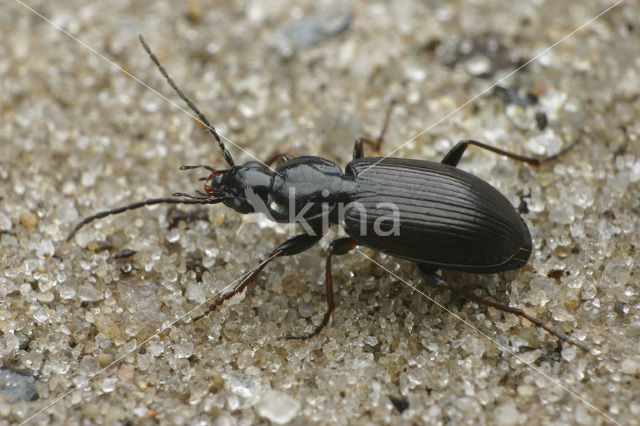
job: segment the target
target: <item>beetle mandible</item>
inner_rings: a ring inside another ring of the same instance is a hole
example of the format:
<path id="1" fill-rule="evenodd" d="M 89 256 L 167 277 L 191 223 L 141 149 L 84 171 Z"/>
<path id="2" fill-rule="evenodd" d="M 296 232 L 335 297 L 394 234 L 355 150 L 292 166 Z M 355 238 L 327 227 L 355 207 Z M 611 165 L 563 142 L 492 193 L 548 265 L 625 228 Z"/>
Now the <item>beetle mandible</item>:
<path id="1" fill-rule="evenodd" d="M 329 246 L 326 258 L 325 281 L 327 308 L 322 320 L 310 334 L 286 336 L 291 339 L 305 339 L 315 336 L 326 326 L 335 307 L 331 269 L 332 257 L 345 254 L 360 245 L 415 263 L 421 275 L 428 283 L 452 291 L 472 300 L 525 318 L 561 340 L 586 350 L 585 346 L 572 340 L 521 310 L 483 299 L 470 292 L 450 286 L 436 273 L 437 269 L 462 271 L 477 274 L 494 273 L 521 268 L 527 263 L 532 251 L 532 241 L 527 225 L 505 196 L 485 181 L 456 167 L 467 147 L 471 145 L 535 166 L 558 157 L 573 147 L 577 141 L 555 155 L 541 159 L 522 156 L 472 140 L 459 141 L 440 162 L 398 158 L 364 156 L 364 144 L 370 144 L 379 147 L 389 119 L 389 108 L 382 133 L 376 142 L 362 137 L 355 142 L 352 160 L 344 170 L 329 160 L 315 156 L 294 157 L 288 153 L 275 156 L 266 163 L 281 162 L 274 171 L 265 163 L 251 161 L 237 166 L 215 128 L 193 102 L 181 91 L 140 35 L 141 44 L 164 77 L 177 94 L 199 118 L 216 141 L 229 168 L 220 171 L 209 165 L 181 166 L 182 170 L 203 168 L 209 171 L 203 190 L 194 195 L 176 192 L 172 198 L 155 198 L 100 212 L 81 220 L 68 235 L 68 242 L 80 228 L 97 219 L 154 204 L 223 204 L 242 214 L 264 212 L 275 222 L 303 224 L 306 232 L 287 240 L 274 249 L 255 269 L 231 289 L 215 300 L 197 320 L 208 314 L 252 283 L 265 266 L 275 258 L 299 254 L 316 244 L 323 237 L 329 225 L 342 225 L 348 237 L 335 239 Z M 392 221 L 392 230 L 381 231 L 381 223 L 388 219 Z M 393 216 L 389 216 L 389 206 L 393 206 Z"/>

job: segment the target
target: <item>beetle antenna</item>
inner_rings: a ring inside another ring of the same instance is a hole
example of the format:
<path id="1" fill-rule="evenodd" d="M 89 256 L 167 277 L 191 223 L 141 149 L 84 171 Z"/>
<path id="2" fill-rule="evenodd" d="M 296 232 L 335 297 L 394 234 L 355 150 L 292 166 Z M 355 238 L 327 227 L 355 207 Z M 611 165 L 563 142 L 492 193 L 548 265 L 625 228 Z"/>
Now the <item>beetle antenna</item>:
<path id="1" fill-rule="evenodd" d="M 143 47 L 166 80 L 176 93 L 199 118 L 206 127 L 209 132 L 216 140 L 223 154 L 225 160 L 230 167 L 234 167 L 234 162 L 230 153 L 226 148 L 214 126 L 211 124 L 207 118 L 191 100 L 184 94 L 171 77 L 147 44 L 142 35 L 139 35 L 139 39 Z"/>
<path id="2" fill-rule="evenodd" d="M 85 218 L 75 226 L 66 239 L 67 242 L 71 240 L 76 233 L 84 226 L 93 221 L 107 216 L 119 214 L 127 211 L 158 204 L 215 204 L 223 201 L 225 197 L 210 197 L 205 199 L 158 198 L 149 199 L 112 209 L 99 212 L 91 216 Z"/>
<path id="3" fill-rule="evenodd" d="M 204 168 L 212 172 L 216 172 L 216 170 L 213 166 L 207 165 L 201 165 L 197 164 L 199 165 L 186 165 L 180 166 L 180 170 L 188 170 L 200 168 Z"/>

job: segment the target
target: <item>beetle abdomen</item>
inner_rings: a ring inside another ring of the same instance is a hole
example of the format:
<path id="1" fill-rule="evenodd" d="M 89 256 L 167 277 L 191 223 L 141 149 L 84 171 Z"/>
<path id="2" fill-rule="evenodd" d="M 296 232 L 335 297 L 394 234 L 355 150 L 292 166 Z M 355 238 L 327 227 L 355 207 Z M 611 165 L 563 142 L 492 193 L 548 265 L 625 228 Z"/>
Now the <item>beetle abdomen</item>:
<path id="1" fill-rule="evenodd" d="M 343 225 L 346 231 L 357 243 L 391 255 L 440 268 L 480 273 L 498 272 L 522 267 L 529 259 L 531 252 L 531 238 L 526 224 L 506 198 L 488 183 L 455 167 L 433 162 L 396 158 L 385 158 L 370 169 L 380 158 L 363 158 L 347 164 L 346 173 L 353 176 L 355 185 L 344 213 Z"/>

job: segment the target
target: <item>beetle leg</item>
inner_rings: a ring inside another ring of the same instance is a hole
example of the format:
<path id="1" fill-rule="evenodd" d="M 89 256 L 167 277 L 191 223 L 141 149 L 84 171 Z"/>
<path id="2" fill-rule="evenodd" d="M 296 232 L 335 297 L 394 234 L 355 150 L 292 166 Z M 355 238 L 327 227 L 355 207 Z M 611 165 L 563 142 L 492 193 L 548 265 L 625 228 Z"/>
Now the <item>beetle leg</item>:
<path id="1" fill-rule="evenodd" d="M 356 140 L 354 147 L 353 156 L 353 160 L 355 160 L 363 157 L 364 153 L 363 144 L 366 144 L 373 147 L 374 151 L 379 152 L 383 141 L 381 136 L 376 141 L 372 140 L 368 138 L 361 137 Z"/>
<path id="2" fill-rule="evenodd" d="M 269 262 L 278 257 L 298 254 L 308 249 L 319 241 L 323 237 L 322 232 L 315 235 L 305 234 L 297 235 L 281 244 L 275 249 L 249 274 L 244 278 L 232 289 L 221 296 L 213 302 L 203 314 L 192 318 L 194 322 L 199 320 L 203 317 L 208 315 L 215 310 L 227 300 L 237 294 L 242 292 L 246 287 L 254 281 L 257 276 Z"/>
<path id="3" fill-rule="evenodd" d="M 285 153 L 280 152 L 276 152 L 263 163 L 270 167 L 273 164 L 277 162 L 279 163 L 283 163 L 291 160 L 295 158 L 295 157 L 292 153 L 284 152 Z"/>
<path id="4" fill-rule="evenodd" d="M 495 308 L 499 310 L 513 314 L 524 318 L 556 337 L 560 340 L 568 343 L 588 352 L 589 350 L 587 347 L 571 339 L 567 336 L 549 327 L 539 320 L 527 314 L 522 310 L 481 298 L 463 289 L 453 287 L 447 284 L 445 280 L 435 273 L 431 266 L 417 264 L 420 273 L 427 282 L 440 288 L 445 289 L 481 304 Z"/>
<path id="5" fill-rule="evenodd" d="M 469 145 L 473 145 L 518 161 L 524 162 L 532 166 L 537 167 L 544 163 L 555 159 L 572 149 L 580 140 L 582 133 L 573 143 L 556 154 L 543 158 L 536 158 L 524 156 L 506 151 L 474 140 L 463 140 L 457 143 L 445 156 L 441 163 L 456 167 L 466 149 Z"/>
<path id="6" fill-rule="evenodd" d="M 392 99 L 389 104 L 388 108 L 386 112 L 384 122 L 380 134 L 376 140 L 372 140 L 368 138 L 358 138 L 355 143 L 353 154 L 353 160 L 354 160 L 364 157 L 363 144 L 367 144 L 372 147 L 373 147 L 374 151 L 379 152 L 381 148 L 389 123 L 392 111 L 396 101 L 395 99 Z"/>
<path id="7" fill-rule="evenodd" d="M 474 140 L 463 140 L 459 142 L 449 151 L 441 162 L 454 167 L 457 165 L 466 149 L 469 145 L 473 145 L 507 157 L 516 160 L 524 162 L 536 167 L 541 164 L 542 160 L 536 158 L 528 157 L 509 152 Z"/>
<path id="8" fill-rule="evenodd" d="M 355 142 L 354 146 L 353 155 L 353 160 L 361 159 L 364 155 L 363 147 L 363 143 L 368 140 L 365 138 L 358 138 Z"/>
<path id="9" fill-rule="evenodd" d="M 295 339 L 304 340 L 318 335 L 327 324 L 330 318 L 332 312 L 335 308 L 331 267 L 331 258 L 336 255 L 343 255 L 352 250 L 357 246 L 356 242 L 350 238 L 341 238 L 336 240 L 335 240 L 330 244 L 327 255 L 326 264 L 325 289 L 326 289 L 327 305 L 326 311 L 321 322 L 314 331 L 308 334 L 293 336 L 295 335 L 286 336 L 287 339 Z"/>

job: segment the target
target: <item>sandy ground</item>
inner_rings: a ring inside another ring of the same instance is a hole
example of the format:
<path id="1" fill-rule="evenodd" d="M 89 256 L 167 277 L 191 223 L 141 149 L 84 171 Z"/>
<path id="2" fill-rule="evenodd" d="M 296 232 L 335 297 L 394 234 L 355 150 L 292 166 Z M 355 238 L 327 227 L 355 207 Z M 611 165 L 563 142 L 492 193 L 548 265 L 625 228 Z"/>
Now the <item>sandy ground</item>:
<path id="1" fill-rule="evenodd" d="M 5 381 L 0 384 L 0 423 L 159 423 L 228 425 L 258 423 L 325 424 L 579 424 L 640 424 L 640 332 L 639 267 L 640 98 L 639 11 L 637 2 L 627 0 L 539 57 L 535 56 L 604 11 L 612 2 L 411 1 L 343 2 L 228 1 L 142 2 L 32 1 L 29 5 L 76 38 L 71 38 L 15 0 L 5 0 L 0 15 L 0 354 Z M 519 307 L 591 348 L 590 354 L 562 343 L 524 320 L 445 294 L 423 284 L 412 264 L 364 248 L 334 260 L 337 308 L 330 324 L 317 338 L 302 342 L 283 339 L 283 334 L 309 332 L 321 319 L 324 307 L 324 253 L 334 233 L 303 255 L 274 261 L 247 292 L 194 325 L 191 311 L 240 277 L 292 232 L 257 217 L 244 217 L 221 205 L 198 212 L 202 219 L 167 228 L 167 206 L 139 210 L 92 223 L 67 244 L 64 240 L 71 227 L 87 214 L 139 200 L 198 190 L 203 172 L 178 170 L 179 165 L 199 163 L 225 166 L 219 149 L 166 84 L 136 40 L 142 33 L 173 76 L 229 140 L 227 145 L 238 164 L 282 150 L 324 157 L 345 166 L 358 136 L 377 136 L 389 100 L 398 99 L 382 151 L 396 156 L 438 161 L 458 139 L 473 138 L 526 155 L 551 155 L 579 138 L 579 145 L 559 160 L 536 169 L 471 147 L 459 166 L 491 182 L 522 210 L 535 244 L 532 259 L 523 269 L 495 275 L 443 274 L 450 283 L 480 286 L 479 294 Z M 510 76 L 511 72 L 535 57 L 527 67 Z"/>

